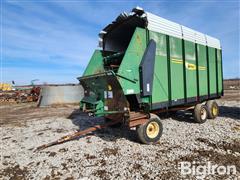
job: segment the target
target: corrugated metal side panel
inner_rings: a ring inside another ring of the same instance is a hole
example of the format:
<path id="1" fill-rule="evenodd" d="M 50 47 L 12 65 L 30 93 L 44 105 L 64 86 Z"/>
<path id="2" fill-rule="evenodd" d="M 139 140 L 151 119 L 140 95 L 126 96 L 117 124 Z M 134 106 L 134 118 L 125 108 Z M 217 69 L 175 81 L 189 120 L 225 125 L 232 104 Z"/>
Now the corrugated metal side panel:
<path id="1" fill-rule="evenodd" d="M 196 44 L 197 43 L 202 45 L 206 45 L 206 39 L 205 34 L 198 32 L 196 32 L 195 37 Z"/>
<path id="2" fill-rule="evenodd" d="M 206 35 L 207 44 L 209 47 L 213 47 L 216 48 L 221 49 L 220 41 L 217 39 L 210 36 Z"/>
<path id="3" fill-rule="evenodd" d="M 39 104 L 40 107 L 53 105 L 54 104 L 76 103 L 79 103 L 81 99 L 82 99 L 84 94 L 83 91 L 84 91 L 81 85 L 70 86 L 66 85 L 67 86 L 43 86 L 41 89 L 40 99 Z"/>
<path id="4" fill-rule="evenodd" d="M 148 24 L 147 28 L 152 31 L 153 31 L 165 34 L 179 38 L 193 42 L 215 48 L 220 49 L 221 49 L 220 41 L 217 39 L 209 36 L 202 33 L 181 25 L 165 19 L 151 13 L 147 12 L 146 11 L 147 16 Z"/>
<path id="5" fill-rule="evenodd" d="M 160 17 L 153 14 L 147 12 L 148 25 L 148 29 L 153 31 L 169 35 L 180 38 L 182 38 L 182 34 L 181 27 L 179 24 L 173 22 Z"/>
<path id="6" fill-rule="evenodd" d="M 182 26 L 183 38 L 183 39 L 193 42 L 203 45 L 207 45 L 206 38 L 204 34 L 189 28 L 184 26 Z"/>
<path id="7" fill-rule="evenodd" d="M 195 42 L 196 37 L 195 39 L 195 37 L 196 31 L 193 30 L 187 27 L 183 26 L 182 25 L 182 29 L 183 39 L 193 42 Z"/>

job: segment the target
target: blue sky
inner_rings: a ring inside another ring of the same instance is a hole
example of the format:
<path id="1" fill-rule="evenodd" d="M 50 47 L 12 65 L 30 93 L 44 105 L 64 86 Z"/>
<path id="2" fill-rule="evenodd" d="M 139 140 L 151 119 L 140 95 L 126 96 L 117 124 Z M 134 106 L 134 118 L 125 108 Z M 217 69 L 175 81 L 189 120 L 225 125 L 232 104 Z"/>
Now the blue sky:
<path id="1" fill-rule="evenodd" d="M 222 44 L 223 54 L 224 78 L 229 78 L 240 77 L 239 38 L 239 1 L 157 1 L 103 1 L 99 2 L 77 1 L 47 1 L 2 1 L 1 13 L 2 17 L 1 25 L 2 31 L 2 36 L 1 40 L 2 46 L 1 52 L 2 62 L 2 80 L 7 83 L 14 79 L 17 84 L 29 84 L 32 79 L 39 79 L 39 83 L 77 83 L 76 77 L 79 77 L 83 72 L 92 54 L 98 45 L 98 34 L 105 26 L 116 18 L 121 12 L 125 11 L 129 12 L 134 7 L 139 6 L 155 14 L 220 39 Z"/>

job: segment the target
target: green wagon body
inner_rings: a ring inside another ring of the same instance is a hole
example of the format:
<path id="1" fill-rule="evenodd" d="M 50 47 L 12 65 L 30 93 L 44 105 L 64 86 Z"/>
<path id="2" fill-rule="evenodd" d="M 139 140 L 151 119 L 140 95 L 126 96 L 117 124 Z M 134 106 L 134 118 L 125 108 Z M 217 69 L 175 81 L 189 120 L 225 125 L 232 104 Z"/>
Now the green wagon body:
<path id="1" fill-rule="evenodd" d="M 102 50 L 96 50 L 93 55 L 82 77 L 78 78 L 85 90 L 85 95 L 80 104 L 81 108 L 90 112 L 98 116 L 108 116 L 114 114 L 125 114 L 130 111 L 140 111 L 149 112 L 161 109 L 169 109 L 173 107 L 199 103 L 211 99 L 220 98 L 223 94 L 223 90 L 222 53 L 219 41 L 215 39 L 197 32 L 193 31 L 184 34 L 188 29 L 179 25 L 181 29 L 182 37 L 166 32 L 154 31 L 154 24 L 153 20 L 147 20 L 146 13 L 140 9 L 134 9 L 131 15 L 120 15 L 116 21 L 106 27 L 100 34 L 102 46 Z M 186 37 L 196 33 L 192 39 Z M 154 56 L 151 56 L 151 52 L 154 52 Z M 205 43 L 203 37 L 206 39 Z M 146 62 L 150 59 L 152 61 Z"/>

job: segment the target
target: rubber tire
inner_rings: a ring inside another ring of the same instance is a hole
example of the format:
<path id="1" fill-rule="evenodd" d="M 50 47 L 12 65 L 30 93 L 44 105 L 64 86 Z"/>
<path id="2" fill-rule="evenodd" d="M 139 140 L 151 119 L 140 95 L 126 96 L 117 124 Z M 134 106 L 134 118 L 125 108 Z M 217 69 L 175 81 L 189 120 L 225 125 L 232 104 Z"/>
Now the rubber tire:
<path id="1" fill-rule="evenodd" d="M 208 118 L 211 119 L 215 119 L 219 114 L 219 107 L 216 101 L 212 100 L 210 100 L 206 102 L 207 110 L 208 114 Z M 211 112 L 213 112 L 212 109 L 214 106 L 217 107 L 217 114 L 215 115 Z"/>
<path id="2" fill-rule="evenodd" d="M 194 109 L 194 121 L 201 124 L 205 122 L 206 122 L 207 118 L 207 107 L 205 105 L 201 104 L 197 104 Z M 201 116 L 201 111 L 204 107 L 206 114 L 206 116 L 203 120 Z"/>
<path id="3" fill-rule="evenodd" d="M 144 144 L 155 144 L 159 141 L 161 136 L 162 136 L 163 129 L 163 125 L 162 124 L 159 117 L 156 115 L 155 114 L 151 114 L 150 117 L 149 121 L 148 121 L 144 124 L 138 126 L 137 129 L 137 134 L 140 141 Z M 147 135 L 146 130 L 149 123 L 153 122 L 153 121 L 157 123 L 159 126 L 159 131 L 158 135 L 154 138 L 149 138 Z"/>
<path id="4" fill-rule="evenodd" d="M 108 127 L 114 128 L 118 128 L 122 126 L 122 123 L 118 122 L 120 123 L 117 123 L 113 125 L 112 125 Z M 109 123 L 109 122 L 113 121 L 113 120 L 106 118 L 104 119 L 105 123 Z"/>

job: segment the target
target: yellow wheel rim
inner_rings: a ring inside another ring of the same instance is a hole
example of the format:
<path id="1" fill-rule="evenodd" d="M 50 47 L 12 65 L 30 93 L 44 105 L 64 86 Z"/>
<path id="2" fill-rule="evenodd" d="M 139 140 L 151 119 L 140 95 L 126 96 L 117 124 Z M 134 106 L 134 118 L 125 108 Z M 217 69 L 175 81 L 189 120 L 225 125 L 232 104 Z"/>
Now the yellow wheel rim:
<path id="1" fill-rule="evenodd" d="M 218 113 L 218 108 L 215 106 L 213 106 L 212 109 L 212 113 L 215 117 Z"/>
<path id="2" fill-rule="evenodd" d="M 146 129 L 147 136 L 150 138 L 154 138 L 158 136 L 157 135 L 159 134 L 159 128 L 160 130 L 158 123 L 154 122 L 150 122 L 152 123 L 149 123 Z"/>

